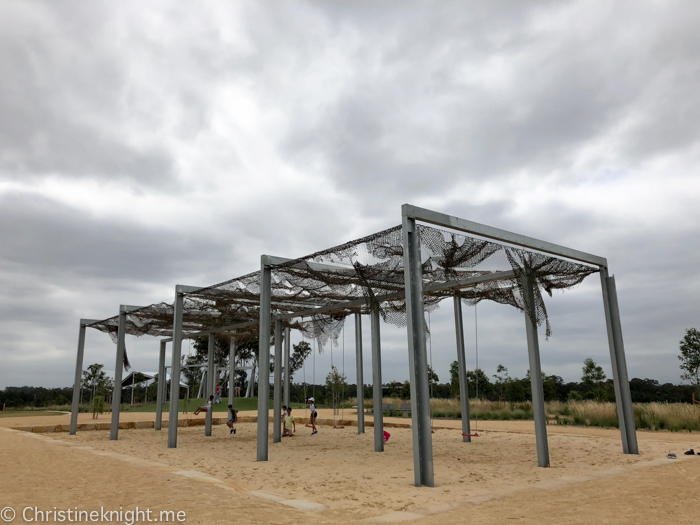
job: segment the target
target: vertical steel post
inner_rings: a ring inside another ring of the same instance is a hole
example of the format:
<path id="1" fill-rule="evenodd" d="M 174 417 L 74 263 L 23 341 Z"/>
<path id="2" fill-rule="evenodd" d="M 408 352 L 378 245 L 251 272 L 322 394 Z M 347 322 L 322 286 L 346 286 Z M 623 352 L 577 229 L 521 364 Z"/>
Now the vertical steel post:
<path id="1" fill-rule="evenodd" d="M 362 322 L 360 313 L 355 313 L 355 330 L 356 352 L 356 363 L 357 403 L 358 434 L 362 434 L 365 433 L 364 415 L 364 394 L 362 342 Z"/>
<path id="2" fill-rule="evenodd" d="M 402 208 L 402 221 L 403 239 L 405 292 L 406 296 L 409 372 L 412 410 L 412 424 L 415 485 L 434 487 L 434 475 L 430 411 L 430 402 L 422 282 L 422 269 L 419 233 L 414 218 L 408 216 L 409 206 L 405 204 Z"/>
<path id="3" fill-rule="evenodd" d="M 277 443 L 281 442 L 281 421 L 282 399 L 282 337 L 283 329 L 281 320 L 276 320 L 275 325 L 274 366 L 274 376 L 273 431 L 273 442 Z"/>
<path id="4" fill-rule="evenodd" d="M 467 376 L 465 350 L 463 323 L 462 306 L 460 297 L 455 294 L 453 298 L 454 300 L 454 307 L 455 325 L 459 383 L 462 424 L 463 442 L 471 442 L 470 417 L 470 409 Z"/>
<path id="5" fill-rule="evenodd" d="M 261 258 L 260 293 L 260 314 L 259 337 L 258 412 L 257 439 L 257 461 L 268 461 L 269 412 L 269 367 L 270 345 L 271 311 L 271 268 L 264 254 Z"/>
<path id="6" fill-rule="evenodd" d="M 634 417 L 624 348 L 614 276 L 609 276 L 607 267 L 600 266 L 600 270 L 606 322 L 613 375 L 613 379 L 617 409 L 623 449 L 624 454 L 639 454 L 636 434 L 636 427 Z"/>
<path id="7" fill-rule="evenodd" d="M 127 311 L 124 305 L 120 305 L 118 332 L 115 371 L 112 405 L 112 412 L 110 440 L 118 440 L 118 431 L 121 400 L 122 386 L 122 376 L 124 364 L 125 342 L 126 320 Z"/>
<path id="8" fill-rule="evenodd" d="M 290 405 L 291 368 L 290 359 L 291 335 L 291 331 L 289 327 L 286 327 L 284 333 L 284 394 L 283 398 L 284 404 L 289 407 Z"/>
<path id="9" fill-rule="evenodd" d="M 234 337 L 231 337 L 230 340 L 229 363 L 229 387 L 228 404 L 235 407 L 234 403 L 235 395 L 235 374 L 236 370 L 235 365 L 235 349 L 236 345 Z"/>
<path id="10" fill-rule="evenodd" d="M 180 375 L 181 377 L 181 353 L 184 294 L 177 285 L 176 288 L 174 310 L 172 351 L 171 372 L 171 380 L 168 431 L 168 448 L 177 448 L 177 443 L 179 406 Z"/>
<path id="11" fill-rule="evenodd" d="M 208 337 L 208 352 L 207 373 L 207 377 L 205 395 L 205 399 L 208 400 L 212 394 L 214 396 L 216 375 L 215 366 L 215 344 L 216 340 L 214 332 L 209 332 Z M 212 402 L 210 409 L 206 412 L 205 419 L 205 436 L 210 437 L 212 433 L 212 425 L 213 419 L 214 403 Z"/>
<path id="12" fill-rule="evenodd" d="M 373 405 L 374 437 L 375 452 L 384 452 L 383 427 L 383 417 L 382 402 L 383 398 L 382 383 L 381 358 L 380 321 L 378 307 L 374 306 L 371 309 L 371 340 L 372 358 L 373 380 Z"/>
<path id="13" fill-rule="evenodd" d="M 166 385 L 165 366 L 166 342 L 161 340 L 160 347 L 157 389 L 156 412 L 156 417 L 154 425 L 154 430 L 161 430 L 162 426 L 162 410 L 164 401 L 163 399 L 165 392 Z"/>
<path id="14" fill-rule="evenodd" d="M 78 343 L 76 365 L 71 412 L 70 429 L 70 435 L 75 435 L 77 431 L 77 424 L 79 409 L 80 392 L 82 380 L 82 371 L 86 326 L 81 319 L 79 327 L 79 339 Z"/>
<path id="15" fill-rule="evenodd" d="M 544 395 L 537 327 L 536 321 L 528 314 L 528 310 L 533 313 L 535 312 L 535 305 L 533 288 L 536 284 L 530 275 L 526 274 L 522 277 L 523 281 L 524 299 L 527 303 L 525 311 L 525 319 L 529 358 L 532 400 L 536 437 L 536 442 L 538 458 L 538 467 L 549 467 L 550 463 L 546 424 L 546 417 L 544 403 Z"/>

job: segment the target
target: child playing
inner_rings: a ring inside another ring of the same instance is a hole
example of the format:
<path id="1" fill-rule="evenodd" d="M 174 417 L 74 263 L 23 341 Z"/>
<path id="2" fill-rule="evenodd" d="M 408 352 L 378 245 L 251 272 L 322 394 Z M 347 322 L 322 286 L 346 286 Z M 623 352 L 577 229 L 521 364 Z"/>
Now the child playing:
<path id="1" fill-rule="evenodd" d="M 237 415 L 238 411 L 234 410 L 232 405 L 228 405 L 228 409 L 229 415 L 227 425 L 230 429 L 230 434 L 236 434 L 236 429 L 233 425 L 237 422 Z"/>
<path id="2" fill-rule="evenodd" d="M 315 399 L 312 397 L 308 399 L 310 412 L 310 417 L 311 423 L 313 430 L 311 435 L 313 435 L 317 433 L 318 432 L 316 428 L 315 423 L 317 416 L 317 414 L 315 404 Z"/>
<path id="3" fill-rule="evenodd" d="M 285 436 L 293 437 L 296 430 L 295 427 L 295 423 L 294 418 L 291 414 L 292 410 L 291 407 L 287 408 L 287 413 L 284 418 L 284 430 L 282 435 Z"/>
<path id="4" fill-rule="evenodd" d="M 214 398 L 214 397 L 215 396 L 211 395 L 204 406 L 202 407 L 198 407 L 194 413 L 194 415 L 198 415 L 201 412 L 207 412 L 211 409 Z"/>

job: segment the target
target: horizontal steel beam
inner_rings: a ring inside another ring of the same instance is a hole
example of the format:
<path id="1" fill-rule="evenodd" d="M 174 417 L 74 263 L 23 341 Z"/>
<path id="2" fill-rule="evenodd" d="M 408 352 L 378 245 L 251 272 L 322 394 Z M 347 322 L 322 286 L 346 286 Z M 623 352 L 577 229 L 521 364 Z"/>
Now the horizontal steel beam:
<path id="1" fill-rule="evenodd" d="M 204 288 L 206 287 L 189 286 L 185 285 L 176 285 L 176 294 L 183 294 L 195 292 Z"/>
<path id="2" fill-rule="evenodd" d="M 431 224 L 446 227 L 487 238 L 496 240 L 570 259 L 594 265 L 607 267 L 607 262 L 605 258 L 526 236 L 474 222 L 407 204 L 403 204 L 402 209 L 402 215 Z"/>
<path id="3" fill-rule="evenodd" d="M 304 265 L 313 270 L 318 271 L 355 272 L 354 268 L 346 266 L 329 264 L 327 263 L 321 263 L 311 262 L 303 260 L 299 260 L 298 264 Z M 275 256 L 265 255 L 263 261 L 264 265 L 277 266 L 296 260 Z"/>
<path id="4" fill-rule="evenodd" d="M 86 326 L 100 322 L 100 320 L 92 319 L 87 319 L 81 318 L 80 321 L 80 325 L 85 326 Z"/>
<path id="5" fill-rule="evenodd" d="M 120 312 L 129 312 L 146 308 L 146 306 L 123 305 L 120 305 Z"/>

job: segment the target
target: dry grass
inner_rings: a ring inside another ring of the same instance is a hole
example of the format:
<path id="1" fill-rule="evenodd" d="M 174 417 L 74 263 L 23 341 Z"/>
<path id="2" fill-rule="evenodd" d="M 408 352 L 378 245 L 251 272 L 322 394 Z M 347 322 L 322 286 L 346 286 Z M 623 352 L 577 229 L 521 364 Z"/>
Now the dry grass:
<path id="1" fill-rule="evenodd" d="M 700 407 L 682 403 L 639 403 L 633 405 L 637 429 L 684 431 L 700 431 Z M 617 408 L 615 403 L 599 403 L 595 401 L 580 401 L 560 402 L 545 403 L 545 410 L 549 419 L 555 419 L 560 424 L 566 424 L 612 428 L 618 428 Z M 486 420 L 509 420 L 532 419 L 532 406 L 530 402 L 514 403 L 505 403 L 493 401 L 470 399 L 470 417 Z M 461 407 L 458 399 L 431 399 L 431 413 L 434 418 L 461 418 Z M 397 412 L 389 415 L 402 415 L 398 410 L 399 404 L 410 401 L 393 398 L 384 398 L 382 402 L 396 405 Z M 355 406 L 358 401 L 355 398 L 348 400 L 348 406 Z M 373 404 L 373 399 L 366 399 L 364 404 L 370 408 Z"/>

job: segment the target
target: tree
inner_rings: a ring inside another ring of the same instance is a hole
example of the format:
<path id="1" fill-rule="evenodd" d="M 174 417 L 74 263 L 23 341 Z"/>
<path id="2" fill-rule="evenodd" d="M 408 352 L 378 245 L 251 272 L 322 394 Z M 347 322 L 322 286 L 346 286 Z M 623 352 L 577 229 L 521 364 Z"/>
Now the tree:
<path id="1" fill-rule="evenodd" d="M 302 341 L 297 344 L 292 346 L 292 352 L 290 356 L 290 382 L 294 373 L 302 368 L 306 359 L 311 353 L 311 345 L 306 341 Z"/>
<path id="2" fill-rule="evenodd" d="M 686 331 L 685 337 L 680 342 L 680 347 L 681 355 L 678 357 L 681 362 L 680 368 L 685 371 L 680 378 L 695 384 L 696 390 L 696 399 L 700 399 L 700 331 L 694 328 L 691 328 Z"/>
<path id="3" fill-rule="evenodd" d="M 406 400 L 410 400 L 411 396 L 410 389 L 410 383 L 407 379 L 403 384 L 401 388 L 400 395 L 401 399 Z"/>
<path id="4" fill-rule="evenodd" d="M 457 361 L 453 361 L 450 365 L 450 397 L 454 399 L 459 399 L 459 364 Z"/>
<path id="5" fill-rule="evenodd" d="M 330 371 L 326 378 L 326 387 L 332 394 L 332 404 L 334 412 L 334 415 L 337 415 L 341 397 L 341 395 L 344 396 L 347 386 L 346 376 L 338 371 L 337 367 L 332 366 Z"/>
<path id="6" fill-rule="evenodd" d="M 435 386 L 438 383 L 439 379 L 438 375 L 435 372 L 429 364 L 428 366 L 428 375 L 429 383 L 431 388 Z"/>
<path id="7" fill-rule="evenodd" d="M 199 380 L 201 372 L 201 366 L 189 366 L 191 367 L 181 369 L 181 374 L 185 377 L 185 382 L 188 386 L 192 395 L 196 395 L 195 388 Z M 192 354 L 187 356 L 182 356 L 183 364 L 188 365 L 203 365 L 203 360 L 198 354 Z"/>
<path id="8" fill-rule="evenodd" d="M 103 371 L 104 365 L 96 363 L 95 364 L 89 365 L 87 370 L 83 371 L 81 384 L 86 390 L 90 391 L 93 397 L 97 388 L 106 378 L 105 372 Z"/>
<path id="9" fill-rule="evenodd" d="M 486 374 L 480 368 L 473 371 L 467 371 L 467 378 L 469 386 L 469 395 L 480 398 L 487 397 L 493 388 Z"/>
<path id="10" fill-rule="evenodd" d="M 595 363 L 592 358 L 587 358 L 584 362 L 582 380 L 584 384 L 590 387 L 593 394 L 597 401 L 601 402 L 605 394 L 603 384 L 606 378 L 603 368 Z"/>
<path id="11" fill-rule="evenodd" d="M 505 401 L 506 396 L 511 382 L 512 381 L 505 366 L 500 363 L 497 368 L 496 374 L 494 374 L 495 383 L 494 383 L 496 392 L 500 401 Z"/>

